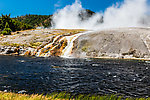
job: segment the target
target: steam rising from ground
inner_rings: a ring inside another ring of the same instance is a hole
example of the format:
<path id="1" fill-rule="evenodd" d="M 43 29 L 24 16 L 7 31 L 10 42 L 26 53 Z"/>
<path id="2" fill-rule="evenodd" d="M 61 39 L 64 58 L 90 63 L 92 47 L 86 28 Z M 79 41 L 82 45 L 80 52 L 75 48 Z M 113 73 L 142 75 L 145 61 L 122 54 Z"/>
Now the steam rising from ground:
<path id="1" fill-rule="evenodd" d="M 87 29 L 102 29 L 107 28 L 126 27 L 135 27 L 144 26 L 145 22 L 146 22 L 144 18 L 146 18 L 146 13 L 147 15 L 148 9 L 147 0 L 124 0 L 124 2 L 120 3 L 121 4 L 117 3 L 116 4 L 106 9 L 104 13 L 96 13 L 86 20 L 81 20 L 81 17 L 80 19 L 79 15 L 82 11 L 84 14 L 85 10 L 86 9 L 82 8 L 81 2 L 78 0 L 76 0 L 72 5 L 68 5 L 54 14 L 53 19 L 53 28 L 66 29 L 82 29 L 80 28 Z M 103 17 L 103 23 L 100 23 L 99 20 L 102 19 L 102 15 Z"/>

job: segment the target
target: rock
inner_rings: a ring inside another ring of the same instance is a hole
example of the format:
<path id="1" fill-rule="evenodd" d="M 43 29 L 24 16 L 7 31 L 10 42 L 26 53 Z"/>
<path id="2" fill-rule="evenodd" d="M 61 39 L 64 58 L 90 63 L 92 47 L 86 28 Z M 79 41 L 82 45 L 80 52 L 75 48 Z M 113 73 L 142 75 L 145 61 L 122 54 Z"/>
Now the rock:
<path id="1" fill-rule="evenodd" d="M 14 53 L 14 51 L 10 49 L 6 51 L 6 54 L 10 54 Z"/>
<path id="2" fill-rule="evenodd" d="M 18 47 L 14 49 L 14 53 L 17 53 L 15 54 L 20 55 L 20 48 Z"/>
<path id="3" fill-rule="evenodd" d="M 20 94 L 25 93 L 28 91 L 22 90 L 17 92 Z"/>

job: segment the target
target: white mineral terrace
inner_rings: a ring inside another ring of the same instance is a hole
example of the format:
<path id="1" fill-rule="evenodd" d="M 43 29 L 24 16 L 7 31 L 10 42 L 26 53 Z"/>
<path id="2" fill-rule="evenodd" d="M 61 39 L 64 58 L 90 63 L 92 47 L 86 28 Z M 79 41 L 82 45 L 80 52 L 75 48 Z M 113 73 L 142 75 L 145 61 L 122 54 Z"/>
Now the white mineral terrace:
<path id="1" fill-rule="evenodd" d="M 66 36 L 67 41 L 67 45 L 63 51 L 62 52 L 61 57 L 66 58 L 72 58 L 73 56 L 71 54 L 73 46 L 74 40 L 76 40 L 79 36 L 84 34 L 88 34 L 90 32 L 85 32 L 83 33 L 79 33 L 74 35 L 68 36 Z"/>

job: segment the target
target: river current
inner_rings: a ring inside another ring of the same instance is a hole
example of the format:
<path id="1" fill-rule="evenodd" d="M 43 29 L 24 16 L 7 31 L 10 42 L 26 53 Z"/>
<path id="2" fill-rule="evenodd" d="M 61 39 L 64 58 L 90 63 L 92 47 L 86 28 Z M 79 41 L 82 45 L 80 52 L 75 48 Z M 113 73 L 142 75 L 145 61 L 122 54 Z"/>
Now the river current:
<path id="1" fill-rule="evenodd" d="M 9 92 L 7 91 L 22 93 L 30 93 L 28 94 L 35 93 L 46 93 L 59 92 L 64 91 L 72 93 L 97 94 L 103 95 L 108 94 L 119 94 L 127 96 L 136 97 L 150 97 L 150 61 L 126 60 L 104 59 L 67 59 L 58 57 L 40 58 L 27 57 L 15 56 L 0 56 L 0 91 Z"/>

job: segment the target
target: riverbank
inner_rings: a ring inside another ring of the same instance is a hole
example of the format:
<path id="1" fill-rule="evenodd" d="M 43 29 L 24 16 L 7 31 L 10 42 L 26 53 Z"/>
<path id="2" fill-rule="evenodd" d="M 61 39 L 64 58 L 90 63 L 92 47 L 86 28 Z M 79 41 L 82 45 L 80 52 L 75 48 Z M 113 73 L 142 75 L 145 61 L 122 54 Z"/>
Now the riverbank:
<path id="1" fill-rule="evenodd" d="M 72 95 L 68 93 L 63 92 L 59 93 L 54 93 L 45 95 L 33 94 L 31 95 L 25 94 L 9 93 L 1 92 L 0 90 L 0 100 L 122 100 L 120 99 L 127 100 L 150 100 L 150 98 L 123 98 L 123 96 L 109 95 L 105 96 L 95 95 L 85 95 L 81 94 L 76 96 L 74 95 Z"/>
<path id="2" fill-rule="evenodd" d="M 133 58 L 135 57 L 131 58 L 121 58 L 109 57 L 96 57 L 92 59 L 108 59 L 121 60 L 135 60 L 146 61 L 150 61 L 150 58 Z M 89 58 L 90 58 L 90 57 L 89 56 Z"/>
<path id="3" fill-rule="evenodd" d="M 13 55 L 28 56 L 45 57 L 56 56 L 70 58 L 93 58 L 114 59 L 122 59 L 143 60 L 150 60 L 150 28 L 137 28 L 129 27 L 129 28 L 107 29 L 108 30 L 94 31 L 89 31 L 81 29 L 39 29 L 23 31 L 12 33 L 12 35 L 6 36 L 1 36 L 0 39 L 0 54 L 3 55 Z"/>
<path id="4" fill-rule="evenodd" d="M 73 38 L 75 34 L 82 33 L 87 30 L 79 29 L 40 29 L 41 30 L 37 29 L 33 30 L 22 31 L 16 32 L 11 34 L 13 35 L 1 36 L 0 39 L 0 54 L 3 55 L 12 55 L 31 56 L 42 57 L 57 56 L 61 56 L 62 52 L 63 54 L 63 48 L 64 50 L 68 43 L 67 38 L 69 36 L 73 36 Z"/>
<path id="5" fill-rule="evenodd" d="M 45 95 L 31 94 L 33 95 L 23 94 L 12 93 L 8 92 L 10 93 L 2 92 L 0 90 L 0 100 L 63 100 L 63 99 L 66 100 L 70 100 L 67 98 L 63 98 L 61 99 L 61 95 L 57 97 L 55 96 L 58 94 L 49 95 L 43 96 Z"/>

